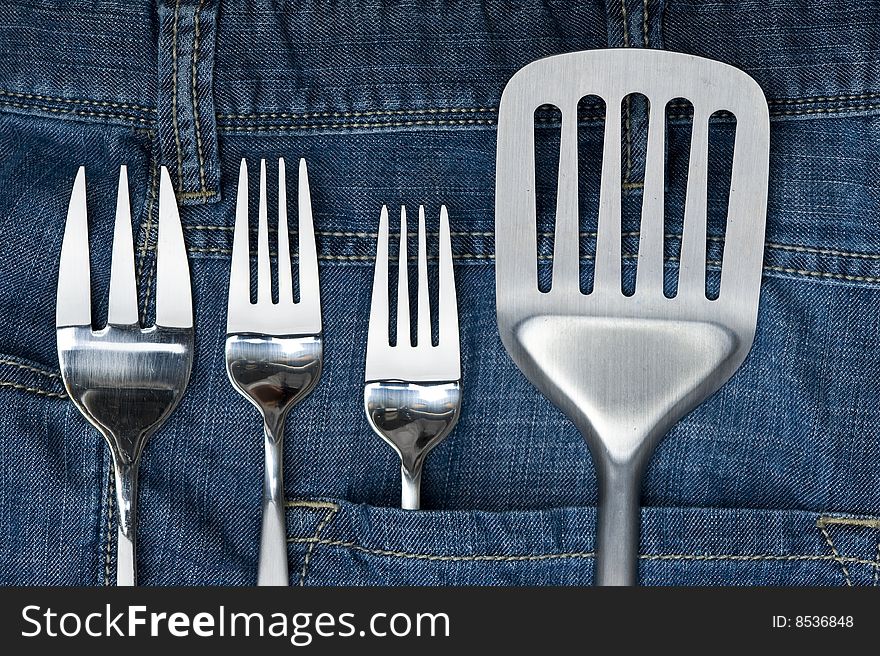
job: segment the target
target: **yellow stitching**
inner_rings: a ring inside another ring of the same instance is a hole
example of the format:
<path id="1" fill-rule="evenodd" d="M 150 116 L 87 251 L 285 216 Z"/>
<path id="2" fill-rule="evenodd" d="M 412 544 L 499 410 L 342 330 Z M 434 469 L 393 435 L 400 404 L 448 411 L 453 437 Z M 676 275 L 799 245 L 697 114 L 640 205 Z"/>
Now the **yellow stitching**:
<path id="1" fill-rule="evenodd" d="M 880 541 L 878 541 L 877 548 L 877 552 L 876 556 L 874 573 L 873 578 L 873 584 L 875 587 L 878 586 L 878 580 L 880 580 Z"/>
<path id="2" fill-rule="evenodd" d="M 831 541 L 830 533 L 826 529 L 828 526 L 835 525 L 873 529 L 874 530 L 880 530 L 880 519 L 876 518 L 860 518 L 844 517 L 822 516 L 817 521 L 817 526 L 823 534 L 827 542 L 835 554 L 837 553 Z M 873 585 L 877 587 L 880 574 L 880 541 L 878 541 L 876 557 L 874 563 Z M 852 586 L 846 568 L 841 564 L 846 578 L 849 585 Z"/>
<path id="3" fill-rule="evenodd" d="M 0 359 L 0 364 L 10 365 L 21 369 L 46 376 L 50 378 L 59 379 L 61 378 L 60 374 L 51 371 L 38 368 L 19 363 L 11 360 L 4 359 Z"/>
<path id="4" fill-rule="evenodd" d="M 332 520 L 339 510 L 339 505 L 329 509 L 322 520 L 318 525 L 315 531 L 312 541 L 310 542 L 305 555 L 302 569 L 299 581 L 299 586 L 304 587 L 311 559 L 320 538 L 321 533 Z"/>
<path id="5" fill-rule="evenodd" d="M 880 530 L 880 519 L 876 518 L 858 518 L 840 517 L 822 516 L 817 521 L 817 527 L 821 528 L 833 525 L 839 525 L 860 527 Z"/>
<path id="6" fill-rule="evenodd" d="M 812 108 L 801 110 L 788 111 L 784 110 L 771 111 L 771 115 L 779 116 L 786 115 L 799 115 L 820 114 L 843 113 L 844 110 L 855 111 L 863 111 L 876 109 L 880 108 L 880 104 L 870 104 L 856 105 L 837 108 Z"/>
<path id="7" fill-rule="evenodd" d="M 213 196 L 217 194 L 217 191 L 204 190 L 203 191 L 187 192 L 180 192 L 176 194 L 176 198 L 204 198 Z"/>
<path id="8" fill-rule="evenodd" d="M 295 119 L 306 118 L 337 118 L 364 117 L 386 115 L 461 113 L 490 113 L 497 112 L 497 107 L 484 106 L 468 108 L 451 107 L 431 108 L 414 108 L 397 110 L 347 111 L 295 113 L 285 112 L 258 112 L 247 114 L 217 114 L 218 119 L 291 118 Z M 40 95 L 0 90 L 0 96 L 4 96 L 30 100 L 38 100 L 79 105 L 133 110 L 151 114 L 155 112 L 155 108 L 128 103 Z M 769 99 L 768 105 L 801 105 L 822 102 L 834 102 L 871 99 L 880 98 L 880 93 L 867 93 L 809 97 Z M 648 47 L 646 33 L 646 47 Z"/>
<path id="9" fill-rule="evenodd" d="M 639 556 L 641 559 L 652 560 L 683 560 L 706 561 L 718 560 L 731 561 L 757 561 L 761 560 L 782 561 L 834 561 L 873 566 L 873 561 L 850 557 L 844 557 L 836 558 L 831 555 L 811 555 L 807 554 L 799 555 L 755 554 L 723 554 L 719 555 L 707 554 L 651 554 Z"/>
<path id="10" fill-rule="evenodd" d="M 375 555 L 430 561 L 490 561 L 509 562 L 553 560 L 571 558 L 594 558 L 594 552 L 567 552 L 544 554 L 494 555 L 477 554 L 467 555 L 428 554 L 369 548 L 350 541 L 320 539 L 316 540 L 310 537 L 290 537 L 287 542 L 296 543 L 306 543 L 315 542 L 323 546 L 340 547 Z M 730 554 L 673 554 L 640 554 L 639 558 L 643 560 L 744 561 L 833 561 L 876 566 L 874 561 L 848 557 L 836 557 L 829 555 Z"/>
<path id="11" fill-rule="evenodd" d="M 648 16 L 648 0 L 643 0 L 643 48 L 650 48 L 649 41 Z"/>
<path id="12" fill-rule="evenodd" d="M 205 225 L 187 225 L 183 226 L 184 230 L 215 230 L 232 231 L 234 228 L 234 226 L 227 226 Z"/>
<path id="13" fill-rule="evenodd" d="M 800 110 L 770 110 L 770 116 L 788 116 L 799 115 L 822 114 L 843 114 L 853 111 L 867 111 L 880 109 L 880 104 L 873 104 L 854 105 L 848 106 L 824 108 L 812 108 Z M 687 114 L 669 115 L 670 120 L 688 119 L 692 117 Z"/>
<path id="14" fill-rule="evenodd" d="M 322 118 L 355 118 L 375 116 L 388 116 L 414 114 L 471 113 L 497 113 L 497 107 L 486 107 L 466 108 L 447 107 L 443 108 L 433 108 L 390 110 L 360 111 L 350 112 L 345 111 L 302 113 L 265 113 L 243 114 L 217 114 L 217 119 L 243 119 L 268 118 L 273 119 L 286 118 L 299 119 Z"/>
<path id="15" fill-rule="evenodd" d="M 182 148 L 180 139 L 177 112 L 177 86 L 178 82 L 177 43 L 177 39 L 179 16 L 180 0 L 176 0 L 172 33 L 172 116 L 173 128 L 177 152 L 178 172 L 178 184 L 183 189 L 183 163 Z"/>
<path id="16" fill-rule="evenodd" d="M 827 255 L 849 257 L 860 259 L 876 259 L 880 260 L 880 254 L 874 254 L 842 251 L 830 249 L 825 249 L 801 246 L 790 245 L 771 242 L 767 242 L 766 246 L 776 249 L 788 251 L 809 253 Z M 710 237 L 710 239 L 720 241 L 720 237 Z"/>
<path id="17" fill-rule="evenodd" d="M 115 482 L 113 466 L 111 462 L 109 469 L 108 479 L 108 492 L 107 501 L 108 505 L 107 518 L 107 540 L 105 552 L 105 562 L 104 583 L 105 587 L 110 585 L 110 566 L 112 555 L 112 534 L 114 510 Z"/>
<path id="18" fill-rule="evenodd" d="M 151 167 L 150 198 L 147 210 L 147 222 L 144 232 L 144 240 L 140 249 L 140 258 L 137 276 L 139 282 L 142 276 L 145 258 L 147 250 L 153 251 L 155 247 L 150 244 L 150 240 L 153 226 L 153 210 L 157 193 L 159 164 L 151 147 Z M 148 309 L 151 293 L 151 289 L 155 267 L 151 265 L 144 290 L 144 303 L 142 317 L 145 317 Z"/>
<path id="19" fill-rule="evenodd" d="M 394 110 L 305 112 L 301 113 L 285 112 L 225 113 L 216 114 L 218 119 L 227 120 L 280 119 L 341 118 L 355 118 L 377 116 L 391 116 L 413 114 L 472 113 L 497 113 L 497 107 L 482 106 L 469 108 L 450 107 L 430 108 L 414 108 Z M 769 99 L 767 104 L 776 105 L 810 104 L 827 101 L 867 100 L 880 97 L 880 93 L 865 93 L 859 94 L 828 96 L 820 96 L 799 98 Z M 132 105 L 131 109 L 151 110 Z M 685 107 L 681 102 L 673 106 Z"/>
<path id="20" fill-rule="evenodd" d="M 200 13 L 203 8 L 205 0 L 200 0 L 199 4 L 194 15 L 194 32 L 192 66 L 192 84 L 193 106 L 193 115 L 195 127 L 195 132 L 199 165 L 200 183 L 202 192 L 206 191 L 206 179 L 200 127 L 200 117 L 198 112 L 197 77 L 197 68 L 199 49 L 200 25 Z M 213 191 L 210 195 L 214 195 Z"/>
<path id="21" fill-rule="evenodd" d="M 801 104 L 809 104 L 818 102 L 831 101 L 863 100 L 876 98 L 880 97 L 880 93 L 871 92 L 873 93 L 850 94 L 831 96 L 821 96 L 797 98 L 770 99 L 767 104 L 778 104 L 782 105 Z"/>
<path id="22" fill-rule="evenodd" d="M 604 121 L 606 117 L 604 114 L 598 115 L 584 114 L 582 115 L 578 114 L 578 125 L 588 121 Z M 552 126 L 560 126 L 560 120 L 555 118 L 535 117 L 534 119 L 536 123 L 543 123 Z"/>
<path id="23" fill-rule="evenodd" d="M 321 509 L 338 511 L 340 507 L 338 504 L 330 502 L 306 500 L 289 500 L 284 504 L 288 508 L 294 508 L 299 507 L 313 509 Z"/>
<path id="24" fill-rule="evenodd" d="M 29 105 L 7 101 L 0 100 L 0 106 L 7 106 L 22 109 L 35 109 L 48 112 L 60 114 L 71 114 L 81 116 L 122 119 L 139 122 L 147 125 L 151 125 L 155 122 L 143 118 L 120 114 L 116 114 L 107 112 L 101 112 L 83 111 L 66 108 L 55 108 L 33 104 Z"/>
<path id="25" fill-rule="evenodd" d="M 40 389 L 6 381 L 0 381 L 0 388 L 9 388 L 32 393 L 48 397 L 57 398 L 67 398 L 67 394 L 65 393 L 52 392 Z"/>
<path id="26" fill-rule="evenodd" d="M 368 548 L 353 542 L 308 538 L 287 538 L 290 543 L 306 543 L 315 542 L 323 546 L 343 547 L 373 555 L 390 556 L 429 561 L 505 561 L 505 562 L 550 560 L 568 558 L 593 558 L 593 552 L 580 552 L 553 554 L 531 554 L 506 556 L 498 555 L 470 555 L 458 556 L 415 553 Z"/>
<path id="27" fill-rule="evenodd" d="M 765 265 L 763 270 L 794 274 L 801 274 L 806 276 L 853 282 L 859 282 L 880 283 L 880 277 L 858 276 L 820 272 Z M 331 261 L 374 261 L 374 255 L 335 255 L 323 254 L 318 256 L 318 260 Z M 188 247 L 189 251 L 195 253 L 231 255 L 231 249 L 211 247 Z M 453 256 L 455 260 L 475 259 L 482 260 L 489 260 L 494 259 L 494 254 L 470 253 L 460 253 Z M 552 260 L 552 255 L 539 255 L 538 260 Z M 626 259 L 636 259 L 638 254 L 629 254 L 622 256 Z M 721 263 L 713 260 L 707 263 L 716 266 Z M 586 255 L 581 259 L 592 260 L 594 256 Z M 435 255 L 428 260 L 436 259 Z M 666 261 L 673 261 L 670 257 Z M 415 260 L 415 255 L 411 259 Z"/>
<path id="28" fill-rule="evenodd" d="M 40 100 L 54 102 L 67 103 L 81 105 L 89 105 L 99 107 L 109 107 L 123 109 L 130 109 L 147 113 L 152 113 L 156 110 L 152 108 L 131 104 L 111 102 L 107 101 L 95 101 L 91 100 L 45 96 L 37 94 L 21 93 L 0 90 L 0 96 L 6 96 L 32 100 Z"/>
<path id="29" fill-rule="evenodd" d="M 315 129 L 349 129 L 395 127 L 446 125 L 493 125 L 497 122 L 493 119 L 461 119 L 459 120 L 424 120 L 376 123 L 362 122 L 364 123 L 334 124 L 330 123 L 295 126 L 291 125 L 236 126 L 224 126 L 218 130 L 224 132 L 250 132 L 273 131 L 289 131 Z"/>
<path id="30" fill-rule="evenodd" d="M 493 125 L 497 122 L 492 118 L 471 120 L 415 121 L 363 123 L 331 123 L 297 126 L 274 125 L 258 126 L 222 126 L 220 132 L 256 132 L 265 130 L 278 131 L 314 129 L 354 129 L 372 127 L 407 127 L 425 125 Z M 394 115 L 412 113 L 423 114 L 462 113 L 490 113 L 498 110 L 487 108 L 438 109 L 362 112 L 329 112 L 318 114 L 286 114 L 218 115 L 218 119 L 250 119 L 264 117 L 294 118 L 305 117 L 346 117 Z M 118 113 L 86 111 L 33 104 L 26 104 L 0 100 L 0 105 L 21 109 L 34 109 L 59 114 L 126 120 L 152 126 L 156 120 Z M 861 104 L 849 106 L 826 108 L 812 108 L 801 110 L 771 110 L 771 116 L 785 116 L 819 114 L 845 114 L 850 111 L 868 111 L 880 109 L 880 104 Z M 690 115 L 685 114 L 669 115 L 670 120 L 690 119 Z M 601 120 L 605 116 L 586 116 L 580 120 Z M 811 99 L 797 99 L 799 103 L 808 104 Z M 553 121 L 538 118 L 537 122 L 548 123 Z M 90 103 L 91 104 L 105 106 L 104 102 Z M 786 99 L 785 103 L 792 103 L 795 99 Z M 118 106 L 111 102 L 109 106 Z M 65 102 L 75 102 L 71 99 Z"/>
<path id="31" fill-rule="evenodd" d="M 801 269 L 773 266 L 764 266 L 765 270 L 773 271 L 792 274 L 800 274 L 813 277 L 842 280 L 846 281 L 859 282 L 880 283 L 880 277 L 862 276 L 857 276 L 842 274 L 836 274 L 825 272 L 810 271 Z"/>
<path id="32" fill-rule="evenodd" d="M 853 587 L 853 585 L 848 568 L 846 566 L 834 544 L 828 531 L 821 523 L 821 519 L 817 522 L 817 526 L 825 539 L 832 552 L 834 560 L 839 563 L 848 587 Z"/>
<path id="33" fill-rule="evenodd" d="M 766 247 L 773 249 L 863 259 L 880 260 L 880 254 L 875 254 L 826 249 L 772 242 L 766 242 Z M 377 232 L 327 231 L 316 230 L 315 234 L 319 236 L 334 237 L 376 238 Z M 183 230 L 233 231 L 235 226 L 203 225 L 186 225 Z M 494 231 L 451 231 L 451 237 L 494 237 Z M 597 235 L 596 231 L 581 231 L 580 237 L 593 237 Z M 625 237 L 635 237 L 640 235 L 640 231 L 628 231 L 621 234 Z M 667 233 L 664 238 L 671 239 L 680 239 L 682 235 L 675 233 Z M 552 237 L 555 233 L 549 232 L 539 232 L 538 235 L 542 237 Z M 724 238 L 710 235 L 708 239 L 715 242 L 721 242 Z M 436 236 L 438 232 L 428 232 L 427 236 Z M 629 183 L 633 185 L 643 186 L 643 183 Z M 274 228 L 269 228 L 269 233 L 273 232 Z"/>
<path id="34" fill-rule="evenodd" d="M 222 133 L 276 131 L 294 131 L 316 129 L 352 129 L 375 128 L 389 128 L 423 126 L 485 125 L 496 125 L 496 119 L 489 119 L 429 120 L 372 122 L 338 123 L 326 123 L 302 125 L 268 125 L 246 126 L 224 125 L 218 126 L 218 131 Z M 818 114 L 844 114 L 850 111 L 864 111 L 880 109 L 880 104 L 831 108 L 817 108 L 793 111 L 771 111 L 771 116 L 784 116 Z M 679 114 L 669 116 L 670 120 L 689 119 L 690 115 Z M 599 119 L 605 117 L 587 117 L 587 119 Z M 548 120 L 537 119 L 541 122 L 552 122 Z"/>

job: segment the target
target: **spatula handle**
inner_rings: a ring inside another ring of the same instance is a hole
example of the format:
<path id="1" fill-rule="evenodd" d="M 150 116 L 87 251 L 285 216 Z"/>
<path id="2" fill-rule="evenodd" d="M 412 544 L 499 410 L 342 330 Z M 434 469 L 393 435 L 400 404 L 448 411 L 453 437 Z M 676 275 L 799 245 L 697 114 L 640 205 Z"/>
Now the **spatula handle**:
<path id="1" fill-rule="evenodd" d="M 640 519 L 640 505 L 641 469 L 631 463 L 621 464 L 608 464 L 599 471 L 599 498 L 594 573 L 594 584 L 601 586 L 631 586 L 637 584 Z"/>

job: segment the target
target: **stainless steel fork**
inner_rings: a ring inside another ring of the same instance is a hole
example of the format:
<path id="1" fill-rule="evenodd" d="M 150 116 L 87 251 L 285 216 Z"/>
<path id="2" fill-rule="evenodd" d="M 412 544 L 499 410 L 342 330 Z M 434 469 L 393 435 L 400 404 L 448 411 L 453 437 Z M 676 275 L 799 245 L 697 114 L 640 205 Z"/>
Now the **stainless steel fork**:
<path id="1" fill-rule="evenodd" d="M 262 523 L 257 585 L 289 586 L 283 479 L 283 443 L 285 419 L 290 409 L 308 395 L 317 383 L 323 363 L 323 342 L 317 256 L 306 163 L 300 159 L 298 182 L 298 218 L 299 301 L 294 303 L 293 284 L 288 232 L 285 166 L 283 158 L 278 161 L 278 233 L 277 247 L 278 303 L 272 301 L 268 231 L 265 159 L 261 160 L 258 217 L 256 303 L 251 303 L 248 216 L 248 178 L 246 160 L 241 161 L 229 289 L 226 349 L 226 367 L 232 385 L 259 410 L 264 420 L 265 463 L 262 508 Z"/>
<path id="2" fill-rule="evenodd" d="M 398 264 L 396 344 L 390 345 L 389 318 L 389 224 L 387 208 L 382 206 L 379 225 L 366 358 L 364 398 L 366 415 L 373 430 L 396 450 L 401 459 L 402 505 L 403 509 L 418 509 L 420 505 L 420 487 L 423 464 L 427 454 L 451 432 L 459 419 L 461 407 L 461 374 L 458 317 L 447 209 L 443 205 L 440 214 L 439 252 L 438 345 L 432 346 L 424 207 L 419 207 L 417 328 L 416 343 L 411 344 L 408 277 L 406 210 L 402 206 Z"/>
<path id="3" fill-rule="evenodd" d="M 120 171 L 112 255 L 107 326 L 100 330 L 92 330 L 85 169 L 81 166 L 74 181 L 61 251 L 57 292 L 56 329 L 58 356 L 65 388 L 76 407 L 107 440 L 113 459 L 118 518 L 117 586 L 130 586 L 136 583 L 137 476 L 141 454 L 148 439 L 166 420 L 185 392 L 192 366 L 194 331 L 189 271 L 186 252 L 172 184 L 166 167 L 161 167 L 158 238 L 156 258 L 155 326 L 141 329 L 139 322 L 127 174 L 124 165 Z"/>
<path id="4" fill-rule="evenodd" d="M 724 384 L 744 361 L 755 335 L 761 279 L 768 182 L 769 140 L 768 106 L 759 85 L 744 72 L 716 61 L 658 50 L 617 49 L 570 53 L 532 62 L 514 75 L 503 92 L 499 110 L 496 193 L 496 302 L 499 331 L 506 349 L 529 380 L 572 420 L 588 443 L 599 478 L 595 581 L 607 585 L 634 584 L 637 576 L 641 476 L 656 444 L 677 421 Z M 644 94 L 651 103 L 635 293 L 630 297 L 622 294 L 621 253 L 621 102 L 630 93 Z M 671 299 L 664 295 L 664 150 L 666 104 L 677 97 L 692 101 L 694 113 L 677 294 Z M 578 102 L 589 93 L 604 98 L 607 106 L 593 291 L 587 295 L 580 291 L 578 168 Z M 546 294 L 538 290 L 537 273 L 534 124 L 535 109 L 546 102 L 556 105 L 562 113 L 552 288 Z M 708 122 L 717 110 L 731 111 L 737 121 L 719 298 L 710 301 L 706 294 Z"/>

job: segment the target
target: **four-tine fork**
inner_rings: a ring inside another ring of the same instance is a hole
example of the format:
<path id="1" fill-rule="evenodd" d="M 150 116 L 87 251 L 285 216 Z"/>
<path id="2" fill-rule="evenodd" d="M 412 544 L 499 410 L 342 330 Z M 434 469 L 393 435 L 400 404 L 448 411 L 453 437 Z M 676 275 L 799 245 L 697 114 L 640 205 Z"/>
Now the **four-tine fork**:
<path id="1" fill-rule="evenodd" d="M 389 322 L 389 224 L 387 208 L 383 206 L 380 217 L 366 356 L 364 399 L 367 418 L 374 431 L 396 450 L 401 460 L 402 490 L 402 508 L 417 510 L 420 506 L 420 483 L 423 464 L 428 452 L 450 433 L 459 419 L 461 404 L 461 380 L 458 319 L 448 216 L 445 205 L 440 210 L 439 253 L 438 345 L 432 346 L 424 207 L 419 207 L 417 330 L 415 345 L 411 344 L 408 278 L 406 211 L 402 206 L 398 264 L 396 344 L 390 345 Z"/>
<path id="2" fill-rule="evenodd" d="M 285 170 L 284 159 L 278 159 L 278 201 L 277 260 L 278 302 L 272 301 L 268 231 L 265 159 L 261 160 L 258 217 L 256 303 L 251 303 L 248 215 L 248 179 L 246 162 L 242 160 L 239 179 L 229 291 L 226 347 L 226 369 L 233 386 L 259 410 L 264 420 L 265 462 L 260 549 L 257 581 L 259 585 L 288 585 L 287 540 L 285 525 L 285 499 L 283 485 L 283 440 L 285 419 L 290 409 L 308 395 L 317 383 L 323 364 L 323 343 L 317 257 L 306 163 L 300 159 L 298 182 L 298 218 L 299 300 L 295 302 L 289 246 Z"/>

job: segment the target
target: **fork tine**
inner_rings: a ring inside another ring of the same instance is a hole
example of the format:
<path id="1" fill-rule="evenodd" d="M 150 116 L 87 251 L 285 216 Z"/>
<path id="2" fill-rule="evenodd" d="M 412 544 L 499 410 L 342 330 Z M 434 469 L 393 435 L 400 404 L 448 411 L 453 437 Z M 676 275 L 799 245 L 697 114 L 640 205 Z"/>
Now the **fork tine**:
<path id="1" fill-rule="evenodd" d="M 246 159 L 241 160 L 237 193 L 232 255 L 231 260 L 229 288 L 228 325 L 239 320 L 239 313 L 238 308 L 250 305 L 250 268 L 248 214 L 248 175 Z"/>
<path id="2" fill-rule="evenodd" d="M 417 346 L 431 346 L 431 323 L 428 284 L 426 237 L 426 223 L 424 206 L 420 204 L 419 211 L 418 240 L 418 269 L 417 326 Z"/>
<path id="3" fill-rule="evenodd" d="M 389 281 L 388 266 L 389 244 L 389 223 L 387 207 L 383 205 L 381 212 L 378 231 L 370 314 L 368 326 L 367 360 L 367 366 L 376 361 L 376 356 L 371 357 L 370 351 L 389 345 Z"/>
<path id="4" fill-rule="evenodd" d="M 604 139 L 596 253 L 594 280 L 594 290 L 604 288 L 621 291 L 621 242 L 622 236 L 621 221 L 621 135 L 620 114 L 610 110 L 615 107 L 620 107 L 620 102 L 614 103 L 610 98 L 606 105 L 605 137 Z"/>
<path id="5" fill-rule="evenodd" d="M 652 102 L 649 110 L 648 139 L 646 158 L 637 271 L 636 292 L 649 294 L 662 292 L 664 275 L 664 226 L 665 130 L 665 106 L 658 102 Z"/>
<path id="6" fill-rule="evenodd" d="M 89 252 L 86 195 L 85 167 L 81 166 L 78 170 L 74 183 L 69 204 L 61 250 L 58 277 L 56 315 L 56 327 L 91 325 Z"/>
<path id="7" fill-rule="evenodd" d="M 278 267 L 278 299 L 280 303 L 293 301 L 292 271 L 289 244 L 286 185 L 286 172 L 284 159 L 279 157 L 278 166 L 278 223 L 277 227 L 278 233 L 277 245 L 278 253 L 277 259 Z"/>
<path id="8" fill-rule="evenodd" d="M 167 327 L 191 328 L 193 324 L 192 297 L 187 254 L 173 186 L 167 168 L 162 166 L 160 177 L 159 220 L 156 261 L 156 325 Z"/>
<path id="9" fill-rule="evenodd" d="M 320 296 L 318 262 L 307 165 L 305 159 L 301 158 L 299 163 L 298 178 L 298 225 L 299 239 L 298 243 L 299 287 L 300 302 L 303 306 L 302 311 L 317 321 L 317 331 L 321 330 L 321 319 Z"/>
<path id="10" fill-rule="evenodd" d="M 138 323 L 138 313 L 132 233 L 127 167 L 124 165 L 120 167 L 115 225 L 112 252 L 107 324 L 112 325 L 132 325 Z"/>
<path id="11" fill-rule="evenodd" d="M 558 173 L 558 184 L 553 263 L 553 287 L 579 289 L 579 240 L 578 169 L 577 105 L 571 110 L 563 112 Z"/>
<path id="12" fill-rule="evenodd" d="M 707 220 L 708 116 L 705 110 L 699 111 L 695 108 L 693 122 L 682 236 L 678 295 L 694 295 L 705 296 L 706 240 Z"/>
<path id="13" fill-rule="evenodd" d="M 407 233 L 406 211 L 405 206 L 401 206 L 398 270 L 397 307 L 397 337 L 396 342 L 397 346 L 406 345 L 411 345 L 408 276 Z"/>
<path id="14" fill-rule="evenodd" d="M 266 160 L 261 158 L 260 167 L 259 194 L 257 249 L 257 303 L 271 303 L 271 279 L 269 255 L 267 205 Z"/>
<path id="15" fill-rule="evenodd" d="M 454 277 L 450 229 L 447 208 L 443 204 L 440 211 L 439 252 L 439 291 L 438 304 L 439 308 L 438 321 L 438 344 L 453 353 L 456 363 L 459 359 L 459 328 L 456 290 Z"/>

